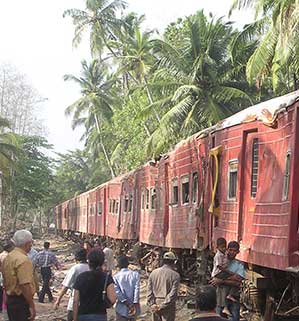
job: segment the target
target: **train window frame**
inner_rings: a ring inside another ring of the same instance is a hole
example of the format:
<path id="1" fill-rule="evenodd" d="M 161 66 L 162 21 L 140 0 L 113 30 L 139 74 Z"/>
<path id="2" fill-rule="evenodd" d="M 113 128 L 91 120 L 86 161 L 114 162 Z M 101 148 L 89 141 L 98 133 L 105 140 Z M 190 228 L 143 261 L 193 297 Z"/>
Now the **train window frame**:
<path id="1" fill-rule="evenodd" d="M 89 208 L 89 210 L 90 216 L 94 216 L 94 211 L 93 204 L 91 204 Z"/>
<path id="2" fill-rule="evenodd" d="M 156 210 L 157 208 L 157 191 L 156 187 L 151 187 L 150 192 L 150 209 L 152 210 Z"/>
<path id="3" fill-rule="evenodd" d="M 172 179 L 171 197 L 171 205 L 174 206 L 178 206 L 179 204 L 179 189 L 178 178 L 176 177 Z"/>
<path id="4" fill-rule="evenodd" d="M 238 159 L 230 159 L 228 163 L 228 181 L 227 198 L 229 201 L 233 201 L 237 200 L 237 196 L 238 180 L 238 166 L 239 162 Z M 234 189 L 233 187 L 234 184 Z"/>
<path id="5" fill-rule="evenodd" d="M 251 198 L 256 198 L 258 186 L 258 180 L 259 160 L 259 139 L 257 138 L 253 138 L 252 145 L 252 153 L 251 158 L 252 156 L 251 165 L 251 183 L 250 192 Z"/>
<path id="6" fill-rule="evenodd" d="M 185 174 L 180 177 L 181 196 L 181 205 L 184 206 L 189 205 L 190 201 L 190 179 L 189 174 Z M 186 188 L 187 186 L 187 190 Z"/>
<path id="7" fill-rule="evenodd" d="M 141 209 L 144 210 L 145 208 L 145 196 L 144 189 L 142 189 L 141 198 Z"/>
<path id="8" fill-rule="evenodd" d="M 109 199 L 109 214 L 113 213 L 112 212 L 112 199 Z"/>
<path id="9" fill-rule="evenodd" d="M 97 211 L 97 215 L 100 216 L 102 215 L 102 209 L 103 205 L 101 201 L 99 201 L 98 204 Z"/>
<path id="10" fill-rule="evenodd" d="M 291 168 L 291 152 L 289 149 L 286 154 L 285 161 L 285 168 L 283 178 L 283 184 L 282 195 L 282 199 L 283 201 L 287 201 L 289 198 L 290 177 L 292 175 L 290 174 Z"/>
<path id="11" fill-rule="evenodd" d="M 196 172 L 192 172 L 192 202 L 193 204 L 197 204 L 198 202 L 199 183 L 199 176 L 198 171 L 194 171 Z M 196 188 L 194 184 L 194 183 L 196 182 Z M 196 176 L 196 181 L 195 179 Z"/>
<path id="12" fill-rule="evenodd" d="M 114 198 L 112 201 L 112 214 L 115 214 L 115 211 L 116 201 Z"/>
<path id="13" fill-rule="evenodd" d="M 124 213 L 128 213 L 129 203 L 129 197 L 127 194 L 124 199 Z"/>
<path id="14" fill-rule="evenodd" d="M 118 214 L 119 212 L 119 200 L 116 200 L 115 210 L 115 214 Z"/>
<path id="15" fill-rule="evenodd" d="M 145 198 L 145 208 L 147 211 L 150 207 L 150 203 L 149 205 L 150 201 L 150 192 L 148 188 L 145 188 L 146 197 Z"/>
<path id="16" fill-rule="evenodd" d="M 128 212 L 128 213 L 132 213 L 133 209 L 133 194 L 130 194 L 129 197 Z"/>

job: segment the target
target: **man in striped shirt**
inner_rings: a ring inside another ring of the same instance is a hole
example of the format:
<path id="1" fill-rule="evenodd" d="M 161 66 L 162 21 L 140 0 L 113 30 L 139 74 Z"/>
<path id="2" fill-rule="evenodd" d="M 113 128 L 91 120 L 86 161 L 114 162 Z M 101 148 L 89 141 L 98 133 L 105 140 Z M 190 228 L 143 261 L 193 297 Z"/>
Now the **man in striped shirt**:
<path id="1" fill-rule="evenodd" d="M 39 302 L 43 304 L 44 300 L 45 294 L 47 294 L 49 299 L 49 303 L 53 301 L 53 298 L 49 284 L 52 274 L 51 269 L 54 265 L 58 270 L 60 267 L 60 265 L 55 255 L 49 250 L 50 246 L 50 242 L 44 242 L 44 250 L 39 252 L 34 258 L 33 262 L 35 267 L 40 267 L 41 269 L 41 273 L 43 284 L 41 291 L 39 293 Z"/>

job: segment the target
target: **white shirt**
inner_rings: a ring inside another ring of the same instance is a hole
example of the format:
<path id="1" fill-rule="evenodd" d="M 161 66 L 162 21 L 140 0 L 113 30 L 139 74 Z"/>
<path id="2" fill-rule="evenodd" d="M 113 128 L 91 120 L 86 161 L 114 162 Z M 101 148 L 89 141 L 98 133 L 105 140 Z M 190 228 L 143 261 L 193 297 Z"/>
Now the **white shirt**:
<path id="1" fill-rule="evenodd" d="M 79 263 L 75 265 L 67 272 L 67 273 L 62 283 L 62 285 L 72 290 L 71 295 L 72 296 L 70 296 L 67 308 L 68 311 L 72 311 L 73 309 L 74 292 L 73 287 L 78 275 L 86 271 L 89 271 L 89 267 L 87 263 Z"/>
<path id="2" fill-rule="evenodd" d="M 213 264 L 213 269 L 211 275 L 213 277 L 217 275 L 217 274 L 221 272 L 221 268 L 220 270 L 218 266 L 220 266 L 224 268 L 227 268 L 228 259 L 226 254 L 221 252 L 221 251 L 217 249 L 216 253 L 214 257 Z"/>
<path id="3" fill-rule="evenodd" d="M 105 256 L 105 262 L 107 266 L 107 270 L 110 271 L 114 269 L 115 268 L 114 257 L 113 250 L 107 247 L 105 247 L 103 251 L 103 252 Z"/>

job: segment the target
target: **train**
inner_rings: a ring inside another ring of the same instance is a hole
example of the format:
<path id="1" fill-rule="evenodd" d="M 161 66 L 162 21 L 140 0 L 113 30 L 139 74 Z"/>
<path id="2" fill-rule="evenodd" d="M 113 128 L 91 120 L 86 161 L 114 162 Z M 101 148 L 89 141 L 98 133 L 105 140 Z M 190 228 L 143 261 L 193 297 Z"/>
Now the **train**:
<path id="1" fill-rule="evenodd" d="M 272 320 L 274 316 L 299 319 L 299 102 L 299 90 L 258 104 L 241 111 L 191 136 L 177 144 L 172 150 L 128 173 L 115 178 L 60 204 L 55 207 L 56 225 L 58 231 L 65 234 L 78 233 L 83 237 L 94 236 L 110 240 L 126 249 L 139 245 L 144 253 L 155 253 L 171 249 L 179 256 L 179 269 L 183 279 L 196 284 L 207 282 L 211 264 L 211 259 L 217 238 L 224 237 L 227 241 L 236 240 L 240 245 L 240 252 L 237 258 L 246 264 L 246 279 L 243 283 L 241 299 L 249 315 L 263 316 L 264 320 Z"/>

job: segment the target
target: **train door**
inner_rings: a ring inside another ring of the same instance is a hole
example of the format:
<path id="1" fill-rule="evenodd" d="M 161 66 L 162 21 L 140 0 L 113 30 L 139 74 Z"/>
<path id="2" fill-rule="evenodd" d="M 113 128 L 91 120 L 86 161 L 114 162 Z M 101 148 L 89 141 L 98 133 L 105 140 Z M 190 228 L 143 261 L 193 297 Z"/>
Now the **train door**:
<path id="1" fill-rule="evenodd" d="M 253 225 L 253 219 L 255 211 L 258 182 L 259 153 L 259 143 L 257 131 L 252 132 L 245 132 L 243 140 L 243 151 L 241 167 L 240 186 L 240 204 L 239 227 L 239 239 L 244 247 L 250 247 L 252 241 Z"/>

